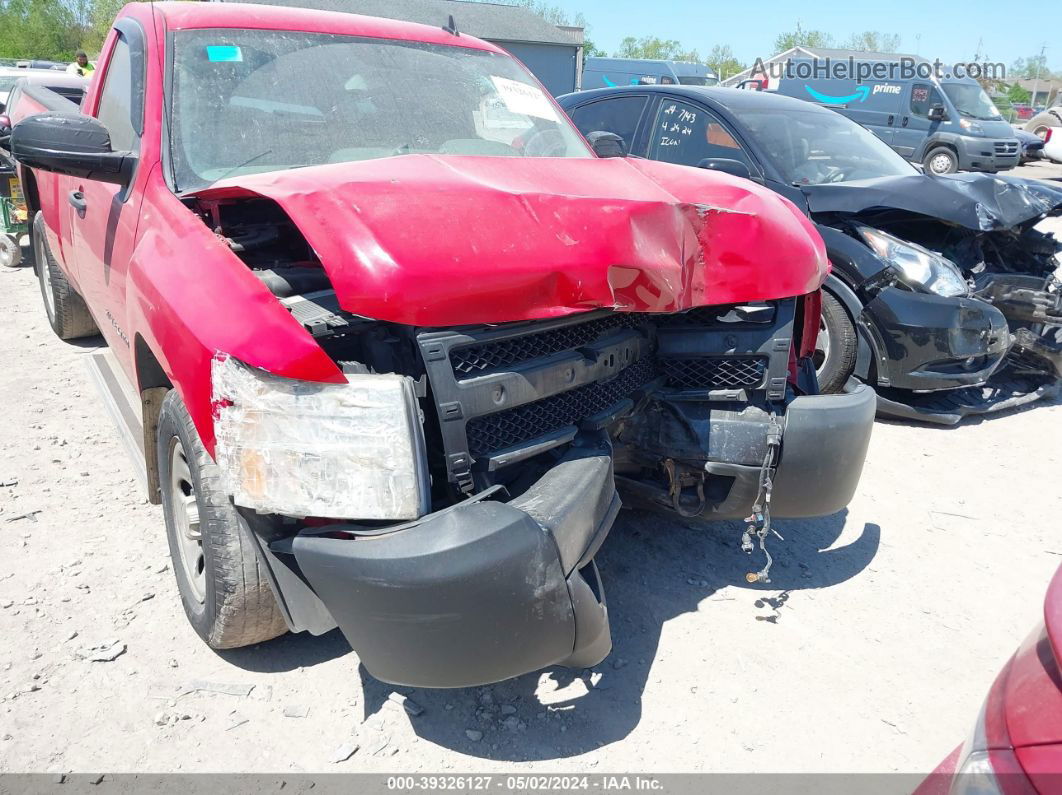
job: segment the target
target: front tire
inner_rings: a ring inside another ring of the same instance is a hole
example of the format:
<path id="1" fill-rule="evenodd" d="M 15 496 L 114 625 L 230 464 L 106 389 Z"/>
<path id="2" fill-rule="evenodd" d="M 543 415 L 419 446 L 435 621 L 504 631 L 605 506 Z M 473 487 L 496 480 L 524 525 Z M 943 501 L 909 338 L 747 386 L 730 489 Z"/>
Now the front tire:
<path id="1" fill-rule="evenodd" d="M 189 415 L 176 390 L 171 390 L 164 399 L 159 419 L 157 452 L 162 500 L 171 559 L 185 613 L 196 632 L 213 649 L 242 647 L 269 640 L 288 631 L 258 557 L 250 530 L 222 488 L 218 468 L 204 448 Z"/>
<path id="2" fill-rule="evenodd" d="M 97 335 L 99 331 L 83 299 L 72 287 L 51 253 L 47 243 L 43 213 L 37 212 L 33 220 L 32 231 L 33 248 L 37 272 L 48 321 L 55 334 L 62 340 L 68 340 Z"/>
<path id="3" fill-rule="evenodd" d="M 816 343 L 813 359 L 820 390 L 824 394 L 843 392 L 848 380 L 854 372 L 858 345 L 858 338 L 853 322 L 839 300 L 827 291 L 822 290 L 822 312 L 819 334 Z"/>
<path id="4" fill-rule="evenodd" d="M 926 170 L 935 175 L 953 174 L 957 172 L 959 168 L 958 157 L 954 151 L 946 147 L 941 146 L 933 149 L 927 153 L 923 161 L 923 164 Z"/>

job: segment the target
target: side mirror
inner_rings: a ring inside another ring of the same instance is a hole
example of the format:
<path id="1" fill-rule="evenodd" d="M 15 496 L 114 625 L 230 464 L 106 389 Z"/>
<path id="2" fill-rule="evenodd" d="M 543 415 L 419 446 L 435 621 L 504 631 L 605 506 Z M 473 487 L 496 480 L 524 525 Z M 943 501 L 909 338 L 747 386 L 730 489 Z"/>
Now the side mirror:
<path id="1" fill-rule="evenodd" d="M 102 123 L 91 117 L 76 113 L 47 112 L 26 118 L 15 125 L 11 132 L 10 149 L 12 156 L 22 165 L 51 172 L 121 185 L 127 185 L 136 163 L 135 155 L 129 152 L 112 152 L 109 133 Z"/>
<path id="2" fill-rule="evenodd" d="M 709 158 L 700 161 L 697 165 L 700 168 L 715 170 L 735 176 L 747 179 L 752 179 L 751 172 L 747 164 L 739 160 L 724 158 Z"/>
<path id="3" fill-rule="evenodd" d="M 598 156 L 603 158 L 618 157 L 625 157 L 627 154 L 625 143 L 622 137 L 614 133 L 606 131 L 594 131 L 587 134 L 586 138 L 593 150 Z"/>
<path id="4" fill-rule="evenodd" d="M 943 105 L 937 104 L 930 107 L 927 114 L 930 121 L 945 121 L 948 117 Z"/>

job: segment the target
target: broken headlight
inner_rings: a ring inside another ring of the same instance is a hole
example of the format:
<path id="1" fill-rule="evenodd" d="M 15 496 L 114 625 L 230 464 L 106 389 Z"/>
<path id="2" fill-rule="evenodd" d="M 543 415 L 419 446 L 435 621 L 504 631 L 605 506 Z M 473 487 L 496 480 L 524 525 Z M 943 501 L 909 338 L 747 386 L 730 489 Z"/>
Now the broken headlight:
<path id="1" fill-rule="evenodd" d="M 858 225 L 857 231 L 870 248 L 882 259 L 886 261 L 896 269 L 905 283 L 914 288 L 949 297 L 969 294 L 969 287 L 960 270 L 953 262 L 916 244 L 904 241 L 880 230 Z"/>
<path id="2" fill-rule="evenodd" d="M 221 353 L 212 361 L 212 384 L 216 442 L 215 457 L 229 494 L 237 505 L 267 513 L 358 520 L 405 520 L 418 518 L 428 511 L 429 490 L 422 426 L 411 379 L 393 374 L 347 374 L 347 384 L 307 382 L 275 376 L 248 366 Z"/>

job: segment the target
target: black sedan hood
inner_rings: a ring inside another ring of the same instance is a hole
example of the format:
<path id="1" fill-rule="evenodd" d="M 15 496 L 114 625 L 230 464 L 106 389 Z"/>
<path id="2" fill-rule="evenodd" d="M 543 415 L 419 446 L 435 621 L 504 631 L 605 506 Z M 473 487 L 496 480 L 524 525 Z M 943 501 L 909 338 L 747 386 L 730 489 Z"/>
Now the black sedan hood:
<path id="1" fill-rule="evenodd" d="M 973 173 L 943 176 L 916 174 L 801 187 L 806 196 L 811 213 L 838 213 L 854 215 L 873 210 L 902 210 L 938 219 L 980 231 L 995 231 L 1013 228 L 1062 206 L 1062 189 L 1034 180 Z"/>

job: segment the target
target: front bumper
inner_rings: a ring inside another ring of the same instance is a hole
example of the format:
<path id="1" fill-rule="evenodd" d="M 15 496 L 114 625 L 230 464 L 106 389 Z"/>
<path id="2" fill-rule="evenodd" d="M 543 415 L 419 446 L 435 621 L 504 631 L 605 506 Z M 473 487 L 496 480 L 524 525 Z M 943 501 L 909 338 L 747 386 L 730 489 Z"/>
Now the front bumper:
<path id="1" fill-rule="evenodd" d="M 619 509 L 612 444 L 603 433 L 584 438 L 517 499 L 497 501 L 498 491 L 487 490 L 451 507 L 397 527 L 377 531 L 346 523 L 303 529 L 297 534 L 259 546 L 290 629 L 322 633 L 337 624 L 371 675 L 386 682 L 419 687 L 465 687 L 495 682 L 551 666 L 588 667 L 598 663 L 612 650 L 608 614 L 602 587 L 593 559 L 612 526 Z M 799 397 L 790 402 L 785 413 L 780 463 L 776 469 L 772 512 L 777 516 L 813 516 L 834 513 L 850 501 L 859 478 L 872 429 L 875 401 L 873 389 L 864 386 L 849 394 Z M 726 500 L 706 512 L 704 519 L 747 516 L 757 495 L 759 467 L 750 464 L 708 463 L 706 471 L 734 480 Z M 741 435 L 731 423 L 725 430 L 726 439 Z M 732 448 L 725 457 L 742 461 Z"/>
<path id="2" fill-rule="evenodd" d="M 307 530 L 269 546 L 272 563 L 290 566 L 292 556 L 299 572 L 336 622 L 370 674 L 393 684 L 440 688 L 463 687 L 496 682 L 553 665 L 585 667 L 599 663 L 612 650 L 607 610 L 593 557 L 610 530 L 620 506 L 613 479 L 611 446 L 603 437 L 590 446 L 575 448 L 521 496 L 508 502 L 493 501 L 486 493 L 378 535 L 365 535 L 365 529 L 342 524 Z M 291 589 L 281 601 L 291 602 Z"/>
<path id="3" fill-rule="evenodd" d="M 893 388 L 924 391 L 947 389 L 982 384 L 998 369 L 1009 349 L 1012 341 L 1006 317 L 996 307 L 975 298 L 939 296 L 889 287 L 882 290 L 866 305 L 860 321 L 876 336 L 882 354 L 877 362 L 879 384 Z"/>
<path id="4" fill-rule="evenodd" d="M 848 505 L 859 481 L 872 430 L 876 404 L 875 390 L 863 384 L 850 393 L 797 397 L 788 404 L 784 417 L 780 458 L 773 477 L 772 516 L 784 518 L 811 517 L 833 514 Z M 727 440 L 763 440 L 764 432 L 754 420 L 742 420 L 724 412 L 698 418 L 687 413 L 680 424 L 690 435 L 689 439 L 668 439 L 677 451 L 686 448 L 719 451 L 726 460 L 699 462 L 710 478 L 724 483 L 707 484 L 706 493 L 721 493 L 721 500 L 708 502 L 699 518 L 708 520 L 739 519 L 749 515 L 758 495 L 762 461 L 767 448 L 747 442 L 739 449 L 732 443 L 720 446 L 713 445 L 713 431 L 723 431 Z M 626 501 L 651 509 L 676 510 L 670 491 L 657 484 L 625 477 L 616 478 Z M 743 424 L 750 427 L 744 430 L 734 426 Z"/>
<path id="5" fill-rule="evenodd" d="M 977 138 L 965 136 L 957 137 L 960 170 L 993 172 L 1011 169 L 1019 164 L 1021 146 L 1015 141 L 999 141 L 989 138 Z M 1004 153 L 997 151 L 1000 146 L 1008 151 Z"/>

